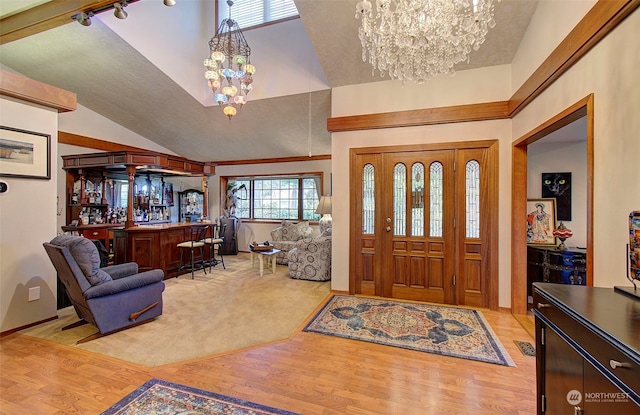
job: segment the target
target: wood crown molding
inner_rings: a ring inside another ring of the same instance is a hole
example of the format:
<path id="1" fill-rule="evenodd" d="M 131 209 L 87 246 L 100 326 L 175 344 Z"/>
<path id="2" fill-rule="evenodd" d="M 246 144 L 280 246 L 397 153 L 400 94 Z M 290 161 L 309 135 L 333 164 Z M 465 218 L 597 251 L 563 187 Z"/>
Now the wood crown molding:
<path id="1" fill-rule="evenodd" d="M 512 118 L 523 109 L 587 53 L 640 5 L 640 0 L 599 0 L 547 58 L 513 95 L 508 101 L 455 106 L 416 110 L 329 118 L 327 122 L 327 129 L 331 132 L 336 132 L 412 126 Z"/>
<path id="2" fill-rule="evenodd" d="M 490 120 L 508 118 L 508 101 L 503 101 L 489 103 L 473 104 L 445 107 L 393 112 L 331 118 L 327 119 L 327 130 L 332 132 L 362 130 L 438 124 Z"/>
<path id="3" fill-rule="evenodd" d="M 215 161 L 211 162 L 212 165 L 219 166 L 239 165 L 252 164 L 261 164 L 276 163 L 293 162 L 308 161 L 325 160 L 329 160 L 333 157 L 329 154 L 330 155 L 303 156 L 287 157 L 264 159 L 235 160 L 227 161 Z"/>
<path id="4" fill-rule="evenodd" d="M 11 97 L 57 110 L 59 113 L 73 111 L 77 109 L 77 98 L 76 94 L 62 89 L 2 70 L 0 70 L 0 95 Z"/>
<path id="5" fill-rule="evenodd" d="M 130 151 L 149 151 L 142 148 L 120 144 L 98 139 L 62 131 L 58 131 L 58 143 L 105 151 L 107 152 Z"/>
<path id="6" fill-rule="evenodd" d="M 149 151 L 142 148 L 130 146 L 66 132 L 58 131 L 58 143 L 71 145 L 110 152 L 127 151 Z M 305 156 L 290 157 L 266 159 L 238 160 L 205 162 L 205 173 L 212 176 L 215 172 L 215 166 L 232 165 L 255 164 L 294 162 L 305 161 L 326 160 L 331 159 L 331 155 L 318 155 L 309 157 Z M 175 158 L 179 156 L 171 156 Z"/>
<path id="7" fill-rule="evenodd" d="M 537 69 L 509 99 L 509 116 L 513 117 L 523 109 L 592 49 L 602 39 L 608 34 L 640 5 L 640 0 L 599 0 L 575 27 L 560 43 Z"/>
<path id="8" fill-rule="evenodd" d="M 110 153 L 119 152 L 136 152 L 160 154 L 172 160 L 182 161 L 191 164 L 195 164 L 204 166 L 202 170 L 205 175 L 215 175 L 215 165 L 209 162 L 198 162 L 187 159 L 181 156 L 165 154 L 165 153 L 152 152 L 146 149 L 107 141 L 90 137 L 75 134 L 62 131 L 58 131 L 58 144 L 64 144 L 99 150 Z"/>

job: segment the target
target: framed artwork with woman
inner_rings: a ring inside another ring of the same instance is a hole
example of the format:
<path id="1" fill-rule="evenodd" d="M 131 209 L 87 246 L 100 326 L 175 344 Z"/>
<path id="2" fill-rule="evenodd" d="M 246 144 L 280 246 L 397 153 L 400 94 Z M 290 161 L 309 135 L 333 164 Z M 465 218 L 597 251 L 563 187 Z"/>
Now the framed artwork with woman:
<path id="1" fill-rule="evenodd" d="M 528 199 L 527 204 L 527 243 L 537 245 L 556 245 L 556 239 L 554 235 L 556 215 L 555 199 L 550 198 L 546 199 Z"/>

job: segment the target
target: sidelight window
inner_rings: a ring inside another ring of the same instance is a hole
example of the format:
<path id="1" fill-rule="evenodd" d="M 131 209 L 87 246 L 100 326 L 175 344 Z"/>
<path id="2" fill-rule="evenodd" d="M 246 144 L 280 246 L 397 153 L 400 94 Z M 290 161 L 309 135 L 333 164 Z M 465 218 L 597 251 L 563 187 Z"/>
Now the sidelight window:
<path id="1" fill-rule="evenodd" d="M 471 238 L 479 238 L 480 234 L 480 164 L 475 160 L 470 160 L 466 165 L 466 237 Z"/>
<path id="2" fill-rule="evenodd" d="M 433 162 L 430 166 L 430 193 L 429 191 L 430 208 L 429 212 L 430 218 L 430 229 L 429 233 L 430 237 L 443 237 L 443 165 L 439 162 Z"/>
<path id="3" fill-rule="evenodd" d="M 363 187 L 362 192 L 363 197 L 362 204 L 362 234 L 374 234 L 375 219 L 375 181 L 374 177 L 375 169 L 372 164 L 367 164 L 363 167 L 362 182 Z"/>

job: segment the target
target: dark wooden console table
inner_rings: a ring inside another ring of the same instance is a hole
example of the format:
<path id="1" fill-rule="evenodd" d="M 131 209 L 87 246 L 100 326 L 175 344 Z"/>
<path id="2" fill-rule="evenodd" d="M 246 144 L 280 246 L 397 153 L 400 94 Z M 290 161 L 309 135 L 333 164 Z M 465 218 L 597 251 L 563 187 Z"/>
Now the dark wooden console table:
<path id="1" fill-rule="evenodd" d="M 593 414 L 640 415 L 640 300 L 616 291 L 612 288 L 605 288 L 547 283 L 534 283 L 534 308 L 536 335 L 537 415 Z"/>

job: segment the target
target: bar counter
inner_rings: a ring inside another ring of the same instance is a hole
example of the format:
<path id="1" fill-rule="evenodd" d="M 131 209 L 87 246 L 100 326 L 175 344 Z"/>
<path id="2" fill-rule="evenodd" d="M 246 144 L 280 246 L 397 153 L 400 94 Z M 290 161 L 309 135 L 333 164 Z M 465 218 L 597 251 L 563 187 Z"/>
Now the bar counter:
<path id="1" fill-rule="evenodd" d="M 92 240 L 98 240 L 102 241 L 107 251 L 110 252 L 110 244 L 113 237 L 113 230 L 124 227 L 124 224 L 104 224 L 100 224 L 68 226 L 61 226 L 62 231 L 80 235 Z"/>
<path id="2" fill-rule="evenodd" d="M 196 225 L 202 225 L 202 223 L 188 222 L 148 225 L 140 225 L 114 230 L 114 245 L 115 263 L 136 262 L 141 272 L 153 269 L 162 269 L 165 274 L 165 280 L 191 271 L 187 270 L 178 271 L 180 264 L 180 251 L 176 244 L 190 240 L 190 227 Z M 208 257 L 207 248 L 204 255 Z"/>

